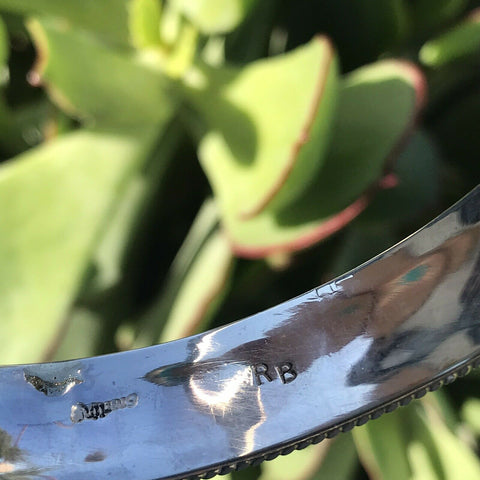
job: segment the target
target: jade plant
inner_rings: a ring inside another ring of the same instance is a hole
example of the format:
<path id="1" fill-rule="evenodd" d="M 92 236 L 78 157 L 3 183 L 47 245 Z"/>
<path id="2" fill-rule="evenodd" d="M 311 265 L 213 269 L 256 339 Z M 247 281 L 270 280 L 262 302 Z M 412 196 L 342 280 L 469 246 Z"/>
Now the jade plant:
<path id="1" fill-rule="evenodd" d="M 479 146 L 480 104 L 480 9 L 474 0 L 323 1 L 231 0 L 0 0 L 0 302 L 1 364 L 60 360 L 140 347 L 178 338 L 229 322 L 281 302 L 350 269 L 409 234 L 463 194 L 480 180 Z M 479 376 L 474 374 L 455 385 L 340 437 L 231 476 L 235 478 L 284 480 L 315 479 L 480 479 L 480 460 L 476 454 L 480 432 L 480 401 L 475 396 Z"/>

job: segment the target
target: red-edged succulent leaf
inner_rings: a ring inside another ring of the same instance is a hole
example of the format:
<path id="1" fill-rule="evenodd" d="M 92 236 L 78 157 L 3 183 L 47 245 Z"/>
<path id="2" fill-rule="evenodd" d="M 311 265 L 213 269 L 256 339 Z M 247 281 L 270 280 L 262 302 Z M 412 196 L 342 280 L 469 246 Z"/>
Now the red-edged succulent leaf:
<path id="1" fill-rule="evenodd" d="M 230 68 L 211 69 L 204 67 L 200 73 L 206 85 L 187 89 L 187 95 L 206 121 L 205 129 L 199 145 L 199 156 L 224 215 L 240 220 L 254 217 L 264 210 L 289 204 L 309 185 L 322 164 L 326 149 L 335 104 L 337 85 L 336 63 L 330 42 L 322 37 L 316 37 L 309 43 L 287 54 L 255 62 L 242 69 Z"/>
<path id="2" fill-rule="evenodd" d="M 0 0 L 0 10 L 22 15 L 33 15 L 50 16 L 61 20 L 64 24 L 74 26 L 90 32 L 102 39 L 113 43 L 125 46 L 128 44 L 128 27 L 127 2 L 123 0 L 83 0 L 79 2 L 75 0 Z"/>
<path id="3" fill-rule="evenodd" d="M 396 61 L 381 61 L 354 71 L 345 78 L 341 86 L 337 113 L 327 154 L 321 169 L 312 179 L 307 189 L 294 201 L 280 208 L 265 209 L 254 217 L 246 220 L 231 214 L 229 210 L 223 209 L 223 221 L 235 251 L 238 255 L 255 258 L 296 251 L 310 246 L 342 228 L 364 210 L 376 189 L 394 185 L 394 178 L 384 175 L 387 162 L 397 154 L 411 130 L 417 113 L 423 102 L 425 94 L 425 84 L 423 76 L 417 68 L 409 63 Z"/>
<path id="4" fill-rule="evenodd" d="M 34 83 L 44 83 L 52 99 L 62 109 L 71 114 L 97 126 L 118 128 L 127 126 L 129 130 L 134 127 L 156 124 L 165 122 L 171 117 L 175 102 L 171 95 L 167 94 L 167 81 L 161 73 L 145 66 L 125 52 L 104 44 L 88 33 L 71 27 L 51 19 L 36 19 L 28 24 L 38 52 L 38 60 L 31 77 Z"/>

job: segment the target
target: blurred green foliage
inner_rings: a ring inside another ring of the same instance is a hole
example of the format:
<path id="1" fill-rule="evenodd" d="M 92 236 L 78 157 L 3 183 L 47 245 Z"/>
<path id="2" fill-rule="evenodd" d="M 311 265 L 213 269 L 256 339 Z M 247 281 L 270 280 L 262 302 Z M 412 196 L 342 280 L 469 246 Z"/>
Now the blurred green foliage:
<path id="1" fill-rule="evenodd" d="M 480 2 L 469 0 L 187 0 L 0 0 L 0 334 L 5 341 L 0 352 L 0 363 L 19 363 L 86 356 L 148 345 L 223 324 L 281 302 L 354 267 L 410 233 L 459 198 L 480 181 Z M 480 479 L 478 375 L 473 375 L 449 388 L 330 441 L 252 469 L 231 474 L 232 479 L 278 480 L 373 479 Z"/>

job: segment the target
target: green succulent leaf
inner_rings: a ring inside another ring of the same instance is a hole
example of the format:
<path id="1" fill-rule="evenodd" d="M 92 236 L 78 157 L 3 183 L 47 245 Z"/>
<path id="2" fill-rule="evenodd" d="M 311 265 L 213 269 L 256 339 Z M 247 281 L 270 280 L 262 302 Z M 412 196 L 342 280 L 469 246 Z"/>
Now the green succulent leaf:
<path id="1" fill-rule="evenodd" d="M 206 322 L 215 311 L 227 289 L 225 284 L 229 277 L 233 259 L 230 247 L 223 234 L 218 231 L 218 211 L 212 199 L 207 199 L 200 209 L 189 231 L 170 268 L 162 293 L 138 323 L 138 335 L 134 343 L 134 347 L 145 347 L 157 342 L 180 337 L 194 331 Z"/>
<path id="2" fill-rule="evenodd" d="M 67 328 L 65 333 L 58 345 L 53 344 L 52 347 L 45 357 L 49 360 L 58 361 L 68 360 L 74 358 L 83 358 L 98 354 L 97 346 L 98 340 L 102 333 L 102 327 L 105 323 L 103 318 L 96 313 L 88 309 L 79 307 L 74 307 L 68 314 Z M 85 332 L 90 333 L 85 336 Z"/>
<path id="3" fill-rule="evenodd" d="M 139 172 L 130 177 L 126 183 L 121 195 L 117 200 L 115 207 L 110 216 L 104 232 L 92 257 L 92 261 L 96 273 L 87 288 L 97 292 L 106 290 L 113 287 L 121 280 L 122 272 L 122 261 L 130 236 L 136 225 L 138 214 L 145 199 L 148 189 L 146 178 Z"/>
<path id="4" fill-rule="evenodd" d="M 170 270 L 165 290 L 140 323 L 140 331 L 135 343 L 136 347 L 173 340 L 197 333 L 204 328 L 221 303 L 227 292 L 234 259 L 230 245 L 224 234 L 218 227 L 218 214 L 214 202 L 210 198 L 202 206 L 192 227 L 177 255 Z"/>
<path id="5" fill-rule="evenodd" d="M 184 14 L 193 24 L 197 26 L 202 33 L 209 35 L 223 33 L 233 30 L 236 26 L 240 24 L 256 0 L 197 0 L 193 1 L 189 0 L 171 0 L 176 8 Z"/>
<path id="6" fill-rule="evenodd" d="M 151 209 L 157 210 L 157 205 L 151 206 L 153 197 L 166 188 L 165 175 L 170 165 L 175 151 L 183 137 L 179 122 L 172 121 L 162 132 L 141 167 L 127 179 L 121 195 L 116 201 L 115 207 L 111 212 L 91 259 L 91 268 L 83 286 L 80 299 L 88 303 L 89 299 L 96 298 L 95 307 L 98 307 L 98 297 L 104 294 L 113 302 L 118 305 L 119 301 L 111 294 L 112 289 L 119 287 L 124 280 L 135 282 L 134 275 L 130 275 L 126 265 L 131 263 L 129 257 L 137 255 L 137 248 L 141 248 L 142 226 L 150 214 Z M 125 299 L 125 291 L 120 295 Z"/>
<path id="7" fill-rule="evenodd" d="M 39 56 L 36 73 L 45 83 L 52 98 L 61 109 L 98 126 L 119 128 L 129 126 L 150 125 L 164 122 L 171 116 L 175 102 L 167 91 L 166 79 L 159 73 L 138 62 L 129 54 L 114 49 L 103 44 L 87 33 L 64 26 L 57 21 L 42 19 L 29 22 L 29 28 L 33 36 Z"/>
<path id="8" fill-rule="evenodd" d="M 23 15 L 46 15 L 56 17 L 65 23 L 94 33 L 104 40 L 121 45 L 126 46 L 129 40 L 128 29 L 127 0 L 84 0 L 80 1 L 72 0 L 0 0 L 0 10 Z"/>
<path id="9" fill-rule="evenodd" d="M 412 414 L 409 408 L 408 410 L 400 410 L 376 420 L 370 422 L 359 428 L 354 429 L 352 433 L 359 456 L 370 477 L 379 480 L 407 480 L 411 478 L 411 468 L 406 454 L 409 438 L 407 428 L 405 421 L 405 417 Z"/>
<path id="10" fill-rule="evenodd" d="M 475 435 L 480 436 L 480 399 L 474 398 L 468 398 L 462 406 L 461 412 L 461 416 L 464 422 L 466 422 L 475 434 Z"/>
<path id="11" fill-rule="evenodd" d="M 455 480 L 459 478 L 467 480 L 474 480 L 480 477 L 480 461 L 474 452 L 459 438 L 447 427 L 438 412 L 434 412 L 431 407 L 426 406 L 425 412 L 417 411 L 417 416 L 413 424 L 413 433 L 414 437 L 420 439 L 426 448 L 430 462 L 430 469 L 436 473 L 436 478 L 443 480 Z M 423 465 L 426 464 L 424 455 Z"/>
<path id="12" fill-rule="evenodd" d="M 323 460 L 328 453 L 330 447 L 333 442 L 326 441 L 302 450 L 297 450 L 286 456 L 280 456 L 273 460 L 263 464 L 261 474 L 258 480 L 302 480 L 310 478 L 313 474 L 317 472 Z"/>
<path id="13" fill-rule="evenodd" d="M 358 457 L 352 437 L 351 433 L 344 433 L 333 440 L 326 455 L 323 459 L 320 467 L 316 474 L 311 477 L 311 480 L 335 480 L 339 479 L 346 480 L 353 480 L 356 476 L 358 464 Z"/>
<path id="14" fill-rule="evenodd" d="M 419 53 L 420 60 L 426 65 L 430 67 L 437 68 L 453 61 L 467 57 L 480 51 L 480 8 L 470 14 L 464 21 L 456 25 L 446 33 L 425 43 Z"/>
<path id="15" fill-rule="evenodd" d="M 358 69 L 347 76 L 341 85 L 338 106 L 331 136 L 323 163 L 316 174 L 310 173 L 310 184 L 297 199 L 282 208 L 267 208 L 254 217 L 246 219 L 242 218 L 227 204 L 220 201 L 224 223 L 236 252 L 246 257 L 259 257 L 306 248 L 342 228 L 360 213 L 368 204 L 369 194 L 363 194 L 382 177 L 386 162 L 411 128 L 416 114 L 422 103 L 424 92 L 423 75 L 410 64 L 392 61 L 384 61 Z"/>
<path id="16" fill-rule="evenodd" d="M 206 324 L 221 302 L 226 292 L 233 262 L 232 250 L 223 232 L 217 229 L 205 241 L 197 253 L 193 262 L 183 281 L 174 301 L 159 341 L 163 342 L 173 340 L 195 334 L 205 329 Z"/>
<path id="17" fill-rule="evenodd" d="M 427 397 L 424 402 L 412 404 L 408 409 L 402 409 L 369 423 L 353 432 L 358 452 L 363 463 L 372 478 L 380 480 L 455 480 L 459 478 L 473 480 L 480 477 L 480 462 L 474 452 L 447 427 L 442 416 L 442 411 Z"/>
<path id="18" fill-rule="evenodd" d="M 379 178 L 386 161 L 393 151 L 411 130 L 419 109 L 423 104 L 425 92 L 425 83 L 421 72 L 412 64 L 396 61 L 382 61 L 357 69 L 345 78 L 342 88 L 335 126 L 329 148 L 327 161 L 321 173 L 323 195 L 328 194 L 329 203 L 337 208 L 345 202 L 345 196 L 353 200 L 369 185 Z M 341 184 L 341 193 L 337 190 Z"/>
<path id="19" fill-rule="evenodd" d="M 132 43 L 138 48 L 157 46 L 161 44 L 160 30 L 161 8 L 161 4 L 159 0 L 130 0 L 129 9 L 129 24 Z"/>
<path id="20" fill-rule="evenodd" d="M 299 195 L 321 166 L 325 151 L 335 103 L 337 79 L 335 58 L 330 44 L 325 38 L 317 37 L 308 44 L 290 53 L 273 58 L 254 62 L 244 69 L 224 68 L 202 70 L 207 84 L 206 88 L 188 89 L 187 94 L 206 120 L 207 130 L 199 144 L 199 157 L 224 212 L 236 219 L 255 217 L 261 211 L 272 206 L 286 204 Z M 302 90 L 297 88 L 302 81 Z"/>
<path id="21" fill-rule="evenodd" d="M 280 456 L 273 460 L 262 464 L 259 480 L 338 480 L 336 479 L 349 480 L 355 478 L 356 468 L 358 464 L 358 460 L 351 434 L 344 434 L 332 440 L 326 440 L 316 445 L 312 445 L 302 450 L 296 451 L 286 456 Z"/>
<path id="22" fill-rule="evenodd" d="M 115 348 L 123 350 L 131 348 L 135 339 L 136 329 L 131 318 L 139 315 L 133 307 L 137 294 L 139 283 L 144 281 L 145 270 L 138 267 L 138 256 L 144 257 L 145 242 L 151 242 L 151 237 L 144 229 L 158 210 L 158 205 L 155 199 L 159 192 L 164 192 L 167 186 L 165 177 L 176 149 L 185 136 L 178 121 L 170 123 L 148 151 L 146 158 L 141 163 L 141 168 L 137 168 L 126 180 L 103 226 L 102 231 L 91 254 L 89 265 L 68 320 L 67 325 L 58 341 L 51 350 L 51 358 L 55 360 L 84 357 L 104 353 Z M 146 342 L 141 346 L 152 345 L 158 338 L 162 323 L 168 313 L 167 309 L 161 311 L 155 310 L 154 315 L 155 328 L 146 328 L 142 323 L 142 333 Z M 77 338 L 82 331 L 92 332 L 92 336 L 81 340 Z M 179 281 L 174 288 L 176 294 L 181 283 Z M 111 332 L 116 332 L 113 339 Z"/>
<path id="23" fill-rule="evenodd" d="M 408 446 L 407 453 L 411 465 L 412 471 L 411 480 L 438 480 L 438 476 L 432 463 L 432 459 L 430 458 L 428 449 L 423 442 L 413 440 Z"/>
<path id="24" fill-rule="evenodd" d="M 2 268 L 0 275 L 0 336 L 10 340 L 3 345 L 0 355 L 0 363 L 38 362 L 55 335 L 71 302 L 79 287 L 95 243 L 105 219 L 119 194 L 128 175 L 135 170 L 144 154 L 146 134 L 131 137 L 90 131 L 78 131 L 31 150 L 2 165 L 0 169 L 0 261 Z"/>
<path id="25" fill-rule="evenodd" d="M 4 69 L 8 60 L 9 54 L 9 39 L 7 29 L 4 22 L 0 17 L 0 69 Z"/>

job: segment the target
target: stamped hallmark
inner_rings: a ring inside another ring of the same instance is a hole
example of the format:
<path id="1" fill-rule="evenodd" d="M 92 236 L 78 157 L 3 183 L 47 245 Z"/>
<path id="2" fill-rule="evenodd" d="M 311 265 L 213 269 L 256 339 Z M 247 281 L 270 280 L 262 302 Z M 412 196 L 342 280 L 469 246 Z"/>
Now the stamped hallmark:
<path id="1" fill-rule="evenodd" d="M 85 404 L 80 402 L 72 406 L 70 416 L 72 423 L 79 423 L 88 419 L 95 420 L 106 417 L 110 413 L 116 410 L 135 407 L 138 403 L 138 396 L 135 392 L 127 396 L 103 402 L 93 402 L 89 404 Z"/>
<path id="2" fill-rule="evenodd" d="M 215 382 L 218 382 L 218 372 L 225 372 L 226 375 L 229 368 L 232 367 L 232 376 L 237 374 L 241 371 L 246 371 L 246 376 L 253 386 L 258 386 L 272 382 L 276 380 L 285 385 L 294 381 L 298 375 L 298 370 L 291 361 L 283 361 L 272 363 L 260 362 L 262 363 L 251 363 L 243 360 L 227 362 L 215 359 L 204 362 L 196 363 L 188 362 L 162 366 L 147 373 L 143 379 L 159 386 L 171 386 L 184 384 L 188 384 L 190 378 L 200 378 L 209 379 L 215 376 Z"/>
<path id="3" fill-rule="evenodd" d="M 32 385 L 38 391 L 50 397 L 55 396 L 63 396 L 72 390 L 75 386 L 83 383 L 81 363 L 73 363 L 69 362 L 66 366 L 54 364 L 35 365 L 25 368 L 23 372 L 25 381 Z"/>
<path id="4" fill-rule="evenodd" d="M 266 382 L 270 383 L 276 378 L 280 379 L 283 384 L 287 384 L 290 383 L 296 379 L 298 375 L 291 362 L 284 362 L 280 364 L 274 365 L 273 368 L 265 363 L 260 363 L 250 366 L 254 383 L 259 386 Z"/>

